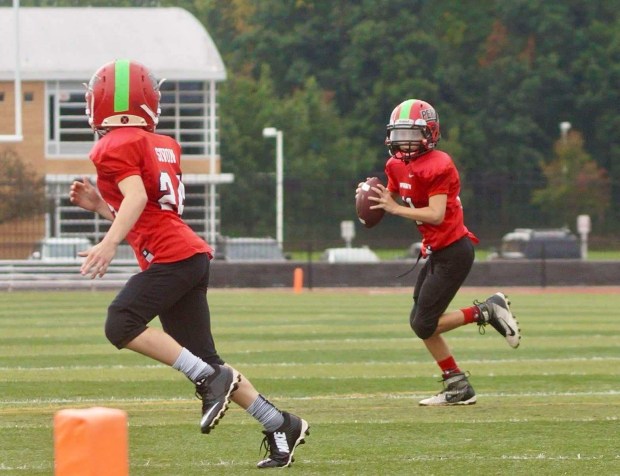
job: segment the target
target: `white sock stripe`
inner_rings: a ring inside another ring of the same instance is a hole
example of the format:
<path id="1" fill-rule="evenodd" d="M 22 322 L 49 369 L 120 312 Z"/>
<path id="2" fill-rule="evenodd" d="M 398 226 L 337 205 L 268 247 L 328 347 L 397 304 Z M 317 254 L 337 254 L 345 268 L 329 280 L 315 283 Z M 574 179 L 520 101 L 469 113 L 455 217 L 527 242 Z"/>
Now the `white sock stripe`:
<path id="1" fill-rule="evenodd" d="M 278 429 L 284 423 L 284 418 L 279 410 L 274 405 L 269 402 L 260 394 L 253 403 L 245 410 L 253 417 L 263 425 L 266 431 L 272 432 Z"/>

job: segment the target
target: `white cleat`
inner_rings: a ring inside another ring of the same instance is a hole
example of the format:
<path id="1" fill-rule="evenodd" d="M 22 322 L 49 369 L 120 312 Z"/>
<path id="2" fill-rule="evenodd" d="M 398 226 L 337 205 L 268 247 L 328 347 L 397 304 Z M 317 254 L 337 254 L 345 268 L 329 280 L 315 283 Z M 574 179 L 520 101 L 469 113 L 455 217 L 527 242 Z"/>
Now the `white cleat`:
<path id="1" fill-rule="evenodd" d="M 444 386 L 444 390 L 438 394 L 420 401 L 418 405 L 425 406 L 469 405 L 475 404 L 477 400 L 475 392 L 472 386 L 470 385 L 466 375 L 461 372 L 453 373 L 444 378 L 443 382 Z"/>
<path id="2" fill-rule="evenodd" d="M 521 336 L 518 322 L 509 307 L 510 303 L 502 292 L 497 292 L 482 303 L 476 303 L 480 310 L 481 317 L 478 324 L 482 330 L 488 323 L 501 334 L 512 348 L 517 348 L 520 343 Z"/>

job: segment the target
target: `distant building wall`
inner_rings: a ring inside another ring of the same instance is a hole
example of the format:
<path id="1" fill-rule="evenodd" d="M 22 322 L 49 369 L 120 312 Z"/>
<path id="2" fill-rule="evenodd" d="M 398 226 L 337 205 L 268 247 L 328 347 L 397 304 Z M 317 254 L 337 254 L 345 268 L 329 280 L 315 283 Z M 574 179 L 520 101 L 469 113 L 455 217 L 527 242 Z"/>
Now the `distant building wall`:
<path id="1" fill-rule="evenodd" d="M 192 204 L 187 207 L 190 224 L 209 241 L 214 242 L 220 227 L 218 186 L 233 182 L 233 175 L 221 173 L 217 84 L 226 80 L 226 71 L 216 46 L 202 24 L 189 12 L 178 7 L 144 8 L 79 7 L 75 8 L 20 7 L 18 24 L 13 9 L 0 6 L 0 135 L 14 135 L 16 131 L 14 91 L 16 45 L 14 27 L 20 25 L 19 43 L 23 142 L 0 142 L 0 152 L 11 149 L 45 179 L 48 195 L 50 232 L 56 236 L 70 236 L 83 230 L 70 230 L 77 220 L 85 220 L 90 228 L 98 228 L 97 219 L 91 215 L 74 216 L 74 207 L 67 203 L 68 190 L 73 178 L 85 175 L 94 177 L 95 169 L 88 156 L 95 138 L 85 115 L 84 84 L 102 64 L 117 58 L 131 58 L 148 66 L 159 79 L 167 79 L 161 86 L 161 115 L 158 132 L 175 138 L 182 145 L 184 182 L 188 177 L 193 188 Z M 16 249 L 29 249 L 45 235 L 45 219 L 42 215 L 35 227 L 27 220 L 4 225 L 5 240 L 16 239 L 12 245 L 0 246 L 0 259 L 15 258 Z M 115 32 L 101 42 L 101 31 L 109 27 Z M 100 239 L 96 232 L 90 239 Z"/>
<path id="2" fill-rule="evenodd" d="M 45 165 L 44 136 L 42 132 L 44 128 L 45 89 L 44 82 L 36 81 L 22 82 L 22 111 L 23 119 L 22 123 L 24 140 L 22 142 L 0 143 L 0 151 L 7 149 L 12 149 L 23 159 L 33 165 L 34 169 L 42 175 L 46 173 Z M 14 109 L 14 99 L 13 82 L 0 81 L 0 93 L 4 93 L 4 100 L 0 102 L 0 135 L 6 135 L 15 134 Z M 32 99 L 24 101 L 24 96 Z"/>
<path id="3" fill-rule="evenodd" d="M 0 143 L 0 153 L 7 150 L 12 150 L 42 178 L 46 172 L 46 163 L 44 149 L 44 136 L 41 132 L 44 128 L 45 90 L 44 83 L 39 81 L 28 81 L 22 83 L 22 124 L 24 140 L 20 142 Z M 45 225 L 44 214 L 29 218 L 12 220 L 4 223 L 0 223 L 0 259 L 25 259 L 30 255 L 37 240 L 43 237 Z M 14 82 L 0 81 L 0 96 L 4 96 L 0 103 L 0 135 L 11 135 L 15 133 L 15 121 Z"/>

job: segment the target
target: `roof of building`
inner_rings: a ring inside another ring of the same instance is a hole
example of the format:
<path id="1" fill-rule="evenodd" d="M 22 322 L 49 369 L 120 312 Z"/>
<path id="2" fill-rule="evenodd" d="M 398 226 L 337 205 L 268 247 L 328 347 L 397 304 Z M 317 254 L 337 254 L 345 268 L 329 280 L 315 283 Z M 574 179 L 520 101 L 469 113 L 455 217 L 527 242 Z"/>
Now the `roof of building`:
<path id="1" fill-rule="evenodd" d="M 226 70 L 216 46 L 202 24 L 189 12 L 180 8 L 18 8 L 18 20 L 20 35 L 19 47 L 21 60 L 20 73 L 22 80 L 70 80 L 87 81 L 101 65 L 116 59 L 131 59 L 142 63 L 151 69 L 156 77 L 174 80 L 208 80 L 223 81 L 226 77 Z M 0 80 L 13 80 L 15 68 L 15 8 L 0 8 Z"/>

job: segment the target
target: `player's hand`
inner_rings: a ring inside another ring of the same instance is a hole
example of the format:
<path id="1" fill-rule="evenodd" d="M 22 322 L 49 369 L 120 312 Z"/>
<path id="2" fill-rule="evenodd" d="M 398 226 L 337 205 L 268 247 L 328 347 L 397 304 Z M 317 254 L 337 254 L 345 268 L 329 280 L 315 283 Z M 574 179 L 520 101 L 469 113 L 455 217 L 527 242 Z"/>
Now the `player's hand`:
<path id="1" fill-rule="evenodd" d="M 87 250 L 79 252 L 78 255 L 86 258 L 82 264 L 80 270 L 81 274 L 84 276 L 90 275 L 91 280 L 97 277 L 103 277 L 107 271 L 109 265 L 116 253 L 117 247 L 111 242 L 105 240 L 105 237 L 104 240 Z"/>
<path id="2" fill-rule="evenodd" d="M 70 188 L 69 197 L 71 203 L 84 209 L 89 211 L 96 212 L 100 204 L 101 198 L 96 189 L 91 183 L 88 177 L 84 176 L 82 181 L 76 180 L 73 182 Z"/>
<path id="3" fill-rule="evenodd" d="M 369 195 L 368 199 L 372 201 L 377 202 L 376 205 L 371 206 L 370 209 L 383 209 L 387 212 L 392 214 L 398 209 L 399 205 L 394 199 L 391 192 L 382 184 L 378 184 L 376 187 L 372 187 L 372 189 L 378 196 L 374 197 Z"/>

